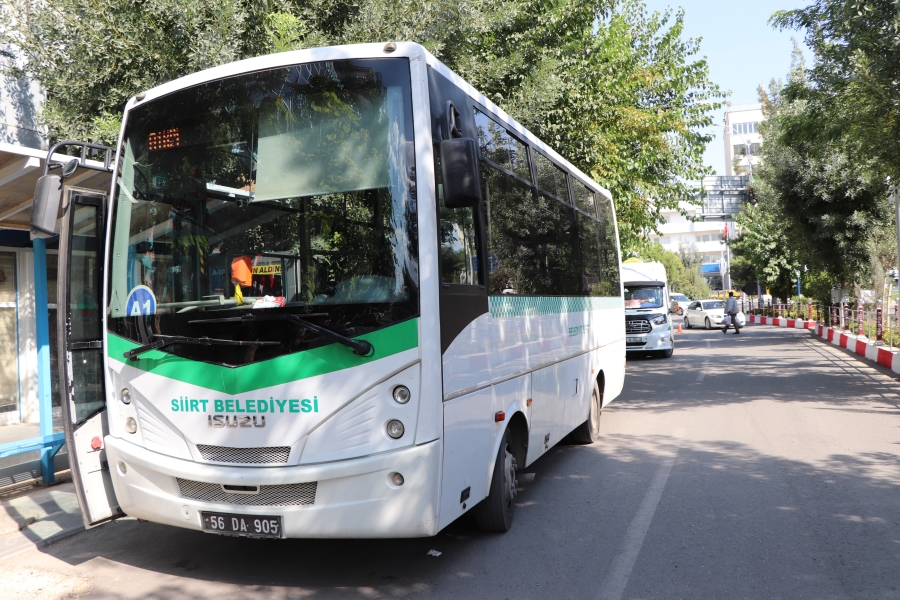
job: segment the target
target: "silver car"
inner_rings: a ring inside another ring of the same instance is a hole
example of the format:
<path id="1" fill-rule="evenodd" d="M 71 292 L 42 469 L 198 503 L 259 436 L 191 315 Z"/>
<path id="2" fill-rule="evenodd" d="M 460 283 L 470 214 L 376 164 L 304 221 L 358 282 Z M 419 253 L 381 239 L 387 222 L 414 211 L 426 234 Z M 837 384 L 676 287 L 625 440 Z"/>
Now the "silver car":
<path id="1" fill-rule="evenodd" d="M 670 294 L 669 312 L 674 313 L 680 316 L 684 314 L 684 312 L 690 304 L 693 301 L 683 294 L 675 293 Z"/>
<path id="2" fill-rule="evenodd" d="M 699 327 L 703 326 L 708 329 L 724 327 L 722 322 L 724 318 L 725 301 L 721 300 L 704 300 L 690 303 L 684 314 L 684 323 L 686 328 Z"/>

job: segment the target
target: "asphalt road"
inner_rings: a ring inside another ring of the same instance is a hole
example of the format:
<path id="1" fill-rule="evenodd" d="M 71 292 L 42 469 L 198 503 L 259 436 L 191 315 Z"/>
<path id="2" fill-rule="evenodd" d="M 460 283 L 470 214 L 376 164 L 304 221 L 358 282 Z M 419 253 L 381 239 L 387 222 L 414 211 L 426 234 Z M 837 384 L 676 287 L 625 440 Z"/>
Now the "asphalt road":
<path id="1" fill-rule="evenodd" d="M 900 598 L 900 494 L 897 452 L 900 400 L 897 379 L 803 333 L 750 325 L 738 336 L 694 329 L 679 335 L 672 359 L 628 359 L 625 393 L 603 411 L 602 441 L 591 446 L 559 446 L 529 469 L 536 477 L 518 496 L 513 530 L 503 535 L 483 534 L 466 523 L 456 523 L 433 539 L 379 541 L 266 541 L 226 538 L 130 520 L 115 522 L 45 547 L 7 558 L 0 568 L 55 580 L 45 591 L 60 589 L 101 599 L 272 598 L 409 598 L 744 599 Z"/>

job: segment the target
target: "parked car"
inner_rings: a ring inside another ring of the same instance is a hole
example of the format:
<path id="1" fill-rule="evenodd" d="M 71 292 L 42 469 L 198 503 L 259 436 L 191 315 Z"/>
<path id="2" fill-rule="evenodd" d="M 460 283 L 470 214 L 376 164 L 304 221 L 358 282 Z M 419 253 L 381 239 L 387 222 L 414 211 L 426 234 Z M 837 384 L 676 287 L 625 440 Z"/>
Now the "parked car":
<path id="1" fill-rule="evenodd" d="M 670 301 L 669 312 L 674 313 L 678 315 L 682 315 L 692 301 L 685 295 L 677 293 L 672 293 L 670 296 Z"/>
<path id="2" fill-rule="evenodd" d="M 724 327 L 722 322 L 724 318 L 725 301 L 719 300 L 704 300 L 690 303 L 684 314 L 684 323 L 687 328 L 698 327 L 704 327 L 708 329 Z"/>

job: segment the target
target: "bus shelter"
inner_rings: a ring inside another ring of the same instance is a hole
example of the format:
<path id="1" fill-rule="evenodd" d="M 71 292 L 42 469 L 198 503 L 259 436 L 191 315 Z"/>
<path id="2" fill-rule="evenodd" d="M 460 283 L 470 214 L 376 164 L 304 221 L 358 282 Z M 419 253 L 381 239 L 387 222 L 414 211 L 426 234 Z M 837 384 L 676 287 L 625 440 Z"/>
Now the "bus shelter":
<path id="1" fill-rule="evenodd" d="M 64 469 L 68 465 L 65 452 L 57 456 L 64 443 L 59 393 L 56 372 L 56 257 L 57 238 L 31 239 L 29 225 L 36 184 L 48 159 L 48 151 L 0 142 L 0 486 L 40 477 L 46 482 L 53 482 L 55 470 Z M 80 167 L 64 185 L 107 192 L 110 185 L 110 173 Z M 68 162 L 72 157 L 55 153 L 50 159 L 51 164 Z"/>

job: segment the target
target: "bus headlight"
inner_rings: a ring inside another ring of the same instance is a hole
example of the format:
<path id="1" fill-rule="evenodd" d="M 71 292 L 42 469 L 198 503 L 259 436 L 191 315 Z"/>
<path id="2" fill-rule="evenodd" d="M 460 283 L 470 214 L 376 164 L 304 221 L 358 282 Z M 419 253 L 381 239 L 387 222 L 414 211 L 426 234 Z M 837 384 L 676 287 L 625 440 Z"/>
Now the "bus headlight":
<path id="1" fill-rule="evenodd" d="M 130 391 L 126 388 L 125 388 L 121 390 L 120 397 L 121 401 L 126 405 L 131 403 L 131 395 Z"/>
<path id="2" fill-rule="evenodd" d="M 404 425 L 399 420 L 393 419 L 388 422 L 386 428 L 387 433 L 391 438 L 395 439 L 399 439 L 404 435 L 405 429 Z"/>
<path id="3" fill-rule="evenodd" d="M 134 418 L 128 417 L 125 421 L 125 429 L 127 433 L 134 434 L 137 429 L 137 424 Z"/>
<path id="4" fill-rule="evenodd" d="M 402 385 L 397 385 L 393 390 L 392 394 L 394 399 L 397 403 L 404 404 L 408 403 L 411 397 L 410 390 L 406 386 Z"/>

